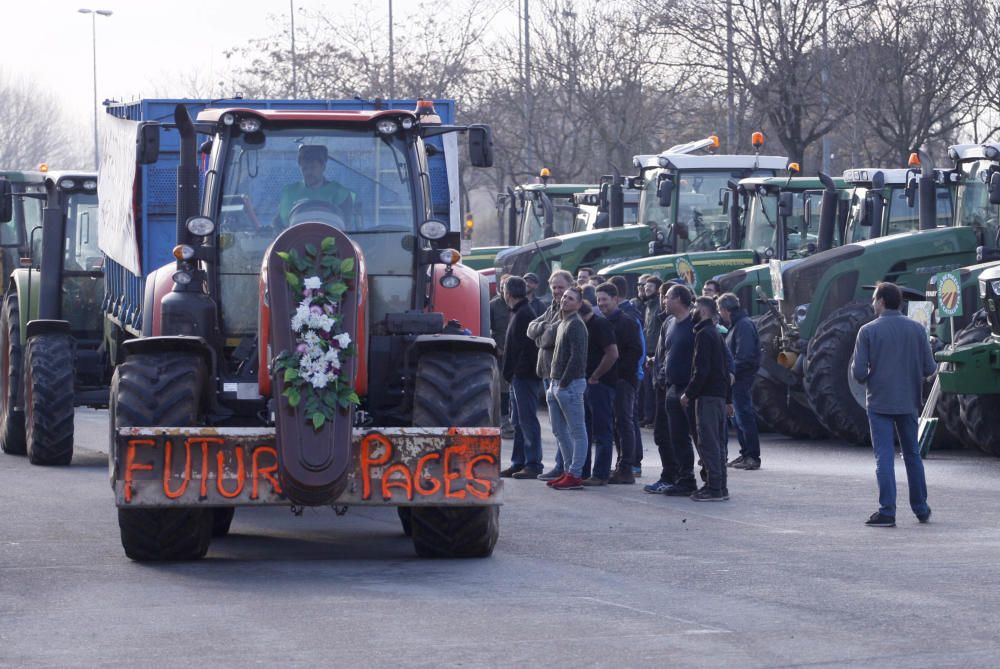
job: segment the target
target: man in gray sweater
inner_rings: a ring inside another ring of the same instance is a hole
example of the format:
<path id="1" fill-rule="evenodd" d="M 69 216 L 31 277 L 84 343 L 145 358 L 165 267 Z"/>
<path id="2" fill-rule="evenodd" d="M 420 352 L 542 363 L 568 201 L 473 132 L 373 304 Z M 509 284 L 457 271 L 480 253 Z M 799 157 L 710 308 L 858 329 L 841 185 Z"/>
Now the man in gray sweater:
<path id="1" fill-rule="evenodd" d="M 934 373 L 936 366 L 925 330 L 920 324 L 903 316 L 899 310 L 903 298 L 900 290 L 894 283 L 882 282 L 877 285 L 873 300 L 876 319 L 864 325 L 857 335 L 852 372 L 858 382 L 866 385 L 867 411 L 875 456 L 880 508 L 865 524 L 875 527 L 895 527 L 896 487 L 894 471 L 894 433 L 898 435 L 907 474 L 910 506 L 920 523 L 927 523 L 930 518 L 924 470 L 917 439 L 917 419 L 922 403 L 922 390 L 924 379 Z"/>
<path id="2" fill-rule="evenodd" d="M 582 291 L 575 287 L 566 289 L 562 297 L 562 319 L 558 325 L 547 397 L 552 429 L 556 437 L 566 471 L 560 478 L 551 481 L 547 484 L 558 491 L 583 488 L 582 472 L 588 451 L 588 444 L 584 408 L 584 394 L 587 386 L 586 371 L 588 348 L 588 335 L 586 327 L 578 313 L 583 303 Z"/>

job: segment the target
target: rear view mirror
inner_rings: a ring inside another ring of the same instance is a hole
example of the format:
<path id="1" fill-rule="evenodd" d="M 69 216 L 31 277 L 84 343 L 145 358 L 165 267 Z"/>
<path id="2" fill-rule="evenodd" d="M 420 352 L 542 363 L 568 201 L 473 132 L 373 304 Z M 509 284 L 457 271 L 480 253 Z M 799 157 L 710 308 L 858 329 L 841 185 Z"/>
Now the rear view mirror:
<path id="1" fill-rule="evenodd" d="M 917 193 L 918 183 L 916 177 L 910 177 L 904 189 L 905 198 L 907 205 L 907 207 L 912 208 L 915 206 Z"/>
<path id="2" fill-rule="evenodd" d="M 146 165 L 156 163 L 158 159 L 160 144 L 160 129 L 158 123 L 146 122 L 139 124 L 137 133 L 136 148 L 136 159 L 139 164 Z"/>
<path id="3" fill-rule="evenodd" d="M 881 171 L 875 171 L 872 175 L 872 188 L 878 191 L 882 190 L 885 186 L 885 174 Z"/>
<path id="4" fill-rule="evenodd" d="M 674 187 L 674 183 L 671 177 L 663 174 L 657 185 L 657 193 L 659 204 L 662 207 L 666 208 L 671 206 L 672 200 L 672 195 Z"/>
<path id="5" fill-rule="evenodd" d="M 802 232 L 803 236 L 806 236 L 812 217 L 812 200 L 808 195 L 804 196 L 803 211 L 804 224 L 802 227 Z"/>
<path id="6" fill-rule="evenodd" d="M 792 215 L 794 207 L 793 194 L 787 191 L 782 193 L 779 195 L 778 208 L 778 213 L 779 217 L 788 217 Z"/>
<path id="7" fill-rule="evenodd" d="M 470 163 L 475 167 L 492 167 L 494 160 L 494 150 L 492 134 L 490 126 L 486 125 L 470 125 L 467 132 Z"/>
<path id="8" fill-rule="evenodd" d="M 0 223 L 6 223 L 11 220 L 13 213 L 13 197 L 11 183 L 5 178 L 0 178 Z"/>
<path id="9" fill-rule="evenodd" d="M 1000 205 L 1000 172 L 995 172 L 990 176 L 989 187 L 989 200 L 991 205 Z"/>
<path id="10" fill-rule="evenodd" d="M 721 205 L 723 214 L 727 214 L 729 210 L 730 192 L 727 188 L 721 194 L 719 204 Z"/>

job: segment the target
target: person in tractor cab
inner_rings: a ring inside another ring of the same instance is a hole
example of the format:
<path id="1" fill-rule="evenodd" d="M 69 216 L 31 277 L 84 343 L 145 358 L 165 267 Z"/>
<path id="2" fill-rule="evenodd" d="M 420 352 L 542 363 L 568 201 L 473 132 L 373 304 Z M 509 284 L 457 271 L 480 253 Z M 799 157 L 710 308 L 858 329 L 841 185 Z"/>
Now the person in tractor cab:
<path id="1" fill-rule="evenodd" d="M 280 198 L 276 226 L 283 229 L 290 225 L 294 214 L 323 210 L 333 215 L 332 224 L 345 230 L 352 223 L 355 215 L 357 200 L 356 194 L 335 181 L 328 180 L 325 174 L 328 157 L 327 147 L 323 145 L 301 145 L 298 150 L 297 161 L 304 181 L 287 185 L 283 190 Z"/>

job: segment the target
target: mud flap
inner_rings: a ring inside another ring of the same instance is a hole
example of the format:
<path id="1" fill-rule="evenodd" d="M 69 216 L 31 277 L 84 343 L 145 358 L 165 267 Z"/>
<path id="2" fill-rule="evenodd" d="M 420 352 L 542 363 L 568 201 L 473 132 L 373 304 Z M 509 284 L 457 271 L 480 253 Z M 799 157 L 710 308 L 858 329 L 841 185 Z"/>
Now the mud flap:
<path id="1" fill-rule="evenodd" d="M 272 372 L 272 385 L 275 410 L 276 440 L 279 479 L 285 494 L 293 503 L 308 505 L 332 504 L 345 489 L 353 456 L 352 445 L 353 407 L 340 410 L 334 420 L 327 421 L 319 430 L 315 429 L 303 410 L 290 407 L 283 393 L 285 386 L 283 375 Z M 333 237 L 336 242 L 336 253 L 342 259 L 354 257 L 357 278 L 348 282 L 348 290 L 341 298 L 341 331 L 350 335 L 352 341 L 358 342 L 358 287 L 364 280 L 363 259 L 359 250 L 346 234 L 331 226 L 319 223 L 302 223 L 283 231 L 268 250 L 266 285 L 270 316 L 270 334 L 271 360 L 284 351 L 292 351 L 297 343 L 290 324 L 301 297 L 290 289 L 285 278 L 286 264 L 276 253 L 293 249 L 302 254 L 308 243 L 319 248 L 324 238 Z M 357 357 L 350 357 L 341 370 L 354 383 L 358 366 Z"/>

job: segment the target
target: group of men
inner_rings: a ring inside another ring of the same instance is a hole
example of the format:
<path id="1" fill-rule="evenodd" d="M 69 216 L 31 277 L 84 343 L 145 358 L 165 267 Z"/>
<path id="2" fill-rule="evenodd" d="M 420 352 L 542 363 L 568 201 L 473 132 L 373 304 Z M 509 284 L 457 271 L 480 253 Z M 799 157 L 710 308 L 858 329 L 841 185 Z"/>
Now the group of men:
<path id="1" fill-rule="evenodd" d="M 511 465 L 500 473 L 505 477 L 543 480 L 556 491 L 612 484 L 633 484 L 640 473 L 643 449 L 640 423 L 652 426 L 663 469 L 657 481 L 644 487 L 645 492 L 710 501 L 729 500 L 726 468 L 760 469 L 760 449 L 750 390 L 760 362 L 760 344 L 755 326 L 742 309 L 735 294 L 718 295 L 718 285 L 708 281 L 699 298 L 685 284 L 646 274 L 639 279 L 638 296 L 630 301 L 625 277 L 599 277 L 587 268 L 580 268 L 577 277 L 559 269 L 548 278 L 552 302 L 545 308 L 535 293 L 539 284 L 536 275 L 504 276 L 492 309 L 494 336 L 500 344 L 503 376 L 510 389 L 510 432 L 514 442 Z M 543 471 L 541 431 L 536 412 L 543 389 L 558 450 L 553 469 Z M 727 463 L 729 419 L 734 418 L 741 449 L 740 456 Z M 703 486 L 698 489 L 694 471 L 696 449 L 700 460 Z M 506 321 L 499 305 L 507 307 Z"/>

